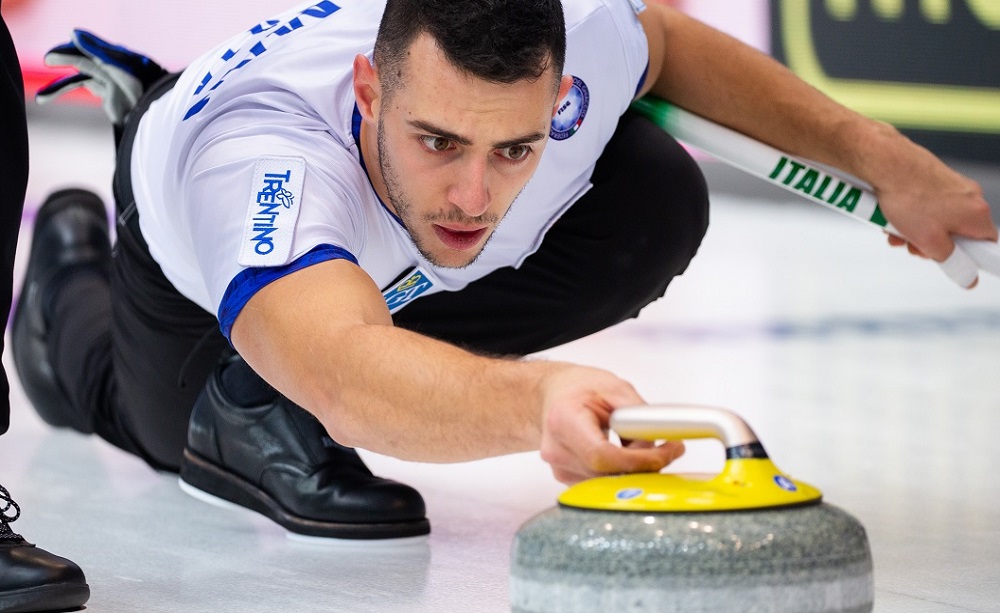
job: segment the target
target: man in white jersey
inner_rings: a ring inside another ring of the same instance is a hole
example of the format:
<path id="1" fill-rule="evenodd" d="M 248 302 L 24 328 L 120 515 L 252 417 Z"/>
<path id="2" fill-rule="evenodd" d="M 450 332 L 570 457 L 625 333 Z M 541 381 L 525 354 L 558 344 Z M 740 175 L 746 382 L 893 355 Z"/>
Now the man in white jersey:
<path id="1" fill-rule="evenodd" d="M 110 262 L 104 221 L 87 200 L 58 193 L 47 204 L 50 240 L 33 250 L 15 332 L 20 375 L 39 412 L 50 423 L 100 435 L 163 470 L 179 470 L 186 490 L 246 505 L 300 534 L 352 538 L 410 537 L 429 530 L 420 495 L 405 485 L 370 475 L 352 446 L 417 461 L 449 462 L 538 449 L 560 481 L 571 482 L 601 474 L 661 469 L 683 451 L 679 443 L 617 447 L 605 436 L 609 415 L 616 407 L 644 403 L 631 384 L 604 370 L 551 361 L 515 359 L 633 318 L 688 266 L 708 225 L 707 191 L 696 165 L 670 137 L 628 109 L 632 100 L 650 92 L 796 154 L 844 169 L 874 184 L 889 221 L 913 242 L 910 250 L 943 261 L 953 249 L 950 233 L 995 240 L 997 232 L 978 187 L 887 126 L 851 113 L 801 82 L 768 57 L 663 5 L 627 0 L 524 1 L 414 0 L 324 0 L 279 15 L 220 45 L 177 75 L 138 79 L 144 96 L 122 121 L 115 186 L 119 241 Z M 43 267 L 41 251 L 67 254 Z M 85 50 L 95 45 L 85 32 L 74 43 Z"/>

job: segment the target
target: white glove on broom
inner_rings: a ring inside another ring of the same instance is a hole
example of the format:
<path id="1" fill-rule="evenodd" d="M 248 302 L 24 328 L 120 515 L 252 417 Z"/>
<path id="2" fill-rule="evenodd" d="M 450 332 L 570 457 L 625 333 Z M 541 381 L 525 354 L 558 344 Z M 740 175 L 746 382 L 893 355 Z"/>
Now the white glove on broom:
<path id="1" fill-rule="evenodd" d="M 104 111 L 114 124 L 121 125 L 128 112 L 135 106 L 143 92 L 168 72 L 150 58 L 121 46 L 112 44 L 87 31 L 75 28 L 70 42 L 54 47 L 45 54 L 44 63 L 50 66 L 72 66 L 78 73 L 58 79 L 40 89 L 36 95 L 36 101 L 41 104 L 82 86 L 102 100 Z"/>

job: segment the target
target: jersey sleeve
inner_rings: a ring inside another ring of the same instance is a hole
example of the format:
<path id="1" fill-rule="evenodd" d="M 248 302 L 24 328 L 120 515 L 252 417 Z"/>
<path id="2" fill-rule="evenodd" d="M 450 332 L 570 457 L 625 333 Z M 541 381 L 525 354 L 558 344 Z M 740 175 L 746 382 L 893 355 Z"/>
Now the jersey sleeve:
<path id="1" fill-rule="evenodd" d="M 647 75 L 649 63 L 648 41 L 643 28 L 637 17 L 638 13 L 646 8 L 640 0 L 607 0 L 609 16 L 614 25 L 621 43 L 623 60 L 626 68 L 622 75 L 626 79 L 623 88 L 634 98 L 642 86 Z"/>
<path id="2" fill-rule="evenodd" d="M 591 69 L 593 82 L 606 84 L 629 104 L 641 87 L 648 71 L 649 59 L 648 41 L 637 15 L 646 7 L 636 0 L 592 0 L 588 2 L 565 3 L 564 7 L 567 17 L 567 67 L 570 71 L 578 70 L 581 65 Z"/>
<path id="3" fill-rule="evenodd" d="M 187 166 L 178 176 L 189 177 L 181 192 L 196 262 L 226 338 L 237 316 L 257 291 L 275 280 L 306 267 L 333 259 L 345 259 L 357 263 L 356 254 L 363 248 L 364 218 L 359 212 L 356 158 L 324 130 L 310 129 L 309 120 L 286 113 L 255 111 L 217 120 L 210 133 L 203 134 L 195 144 Z"/>

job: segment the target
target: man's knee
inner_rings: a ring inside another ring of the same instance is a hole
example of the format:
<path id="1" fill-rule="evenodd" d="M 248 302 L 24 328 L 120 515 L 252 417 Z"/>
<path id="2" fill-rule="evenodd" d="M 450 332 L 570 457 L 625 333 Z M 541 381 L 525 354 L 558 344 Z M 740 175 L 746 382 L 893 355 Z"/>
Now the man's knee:
<path id="1" fill-rule="evenodd" d="M 698 164 L 674 139 L 647 120 L 630 113 L 626 115 L 594 173 L 595 190 L 608 208 L 607 214 L 614 231 L 613 240 L 607 251 L 607 282 L 612 291 L 607 293 L 608 309 L 617 312 L 618 321 L 636 316 L 641 309 L 664 294 L 671 280 L 684 272 L 697 252 L 708 228 L 709 204 L 707 185 Z"/>

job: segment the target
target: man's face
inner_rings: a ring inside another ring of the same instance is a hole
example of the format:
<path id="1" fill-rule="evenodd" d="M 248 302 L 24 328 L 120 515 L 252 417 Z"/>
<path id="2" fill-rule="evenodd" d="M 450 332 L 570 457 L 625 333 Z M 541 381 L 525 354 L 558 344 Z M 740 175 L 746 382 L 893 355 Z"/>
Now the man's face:
<path id="1" fill-rule="evenodd" d="M 373 109 L 377 115 L 377 145 L 379 177 L 372 180 L 384 201 L 398 215 L 421 254 L 431 263 L 445 267 L 465 267 L 477 258 L 496 228 L 537 167 L 548 133 L 556 97 L 555 76 L 547 72 L 533 81 L 525 80 L 510 84 L 492 83 L 467 75 L 449 63 L 432 38 L 425 34 L 415 40 L 403 65 L 402 85 Z"/>

